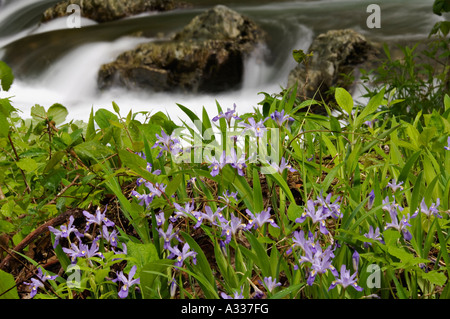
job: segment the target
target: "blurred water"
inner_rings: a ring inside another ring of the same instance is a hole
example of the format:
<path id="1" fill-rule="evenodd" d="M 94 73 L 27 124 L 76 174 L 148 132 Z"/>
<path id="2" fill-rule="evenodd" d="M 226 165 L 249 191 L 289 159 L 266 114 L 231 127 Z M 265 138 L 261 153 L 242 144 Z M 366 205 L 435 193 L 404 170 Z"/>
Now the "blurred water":
<path id="1" fill-rule="evenodd" d="M 212 116 L 216 111 L 216 99 L 224 109 L 237 103 L 241 112 L 252 110 L 264 97 L 257 92 L 274 93 L 287 84 L 287 74 L 296 65 L 291 55 L 293 49 L 307 49 L 316 34 L 333 29 L 352 28 L 371 39 L 379 41 L 416 40 L 426 37 L 431 27 L 439 18 L 431 13 L 432 0 L 387 0 L 377 1 L 381 8 L 381 29 L 367 29 L 366 22 L 368 15 L 365 8 L 374 1 L 355 0 L 283 1 L 220 1 L 190 0 L 194 7 L 155 14 L 143 14 L 123 20 L 100 24 L 83 18 L 81 29 L 68 29 L 65 17 L 43 24 L 39 22 L 42 12 L 58 1 L 52 0 L 7 0 L 0 3 L 0 58 L 10 64 L 16 75 L 16 80 L 7 96 L 14 95 L 13 103 L 28 116 L 30 107 L 37 103 L 47 107 L 57 102 L 69 108 L 71 118 L 87 120 L 90 108 L 110 107 L 113 100 L 119 104 L 124 114 L 130 109 L 136 111 L 147 110 L 168 112 L 175 121 L 178 116 L 184 117 L 175 103 L 183 104 L 198 113 L 204 105 Z M 96 75 L 101 64 L 111 61 L 121 52 L 132 48 L 144 41 L 149 41 L 160 34 L 169 34 L 183 27 L 195 16 L 207 8 L 219 3 L 226 4 L 235 10 L 248 16 L 267 31 L 270 37 L 266 46 L 258 48 L 245 64 L 245 72 L 242 89 L 220 94 L 177 94 L 142 92 L 131 92 L 121 89 L 99 92 L 96 88 Z M 131 33 L 144 30 L 145 38 L 129 37 Z M 260 58 L 264 53 L 268 58 Z"/>

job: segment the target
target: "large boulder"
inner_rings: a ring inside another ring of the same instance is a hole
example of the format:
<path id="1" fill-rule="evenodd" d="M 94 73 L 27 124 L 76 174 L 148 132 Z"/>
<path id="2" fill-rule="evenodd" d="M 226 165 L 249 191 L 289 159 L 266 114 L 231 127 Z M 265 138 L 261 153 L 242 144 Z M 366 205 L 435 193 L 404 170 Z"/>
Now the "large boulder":
<path id="1" fill-rule="evenodd" d="M 241 84 L 245 59 L 258 44 L 263 41 L 265 34 L 253 21 L 222 5 L 218 5 L 194 18 L 187 26 L 167 40 L 142 44 L 132 50 L 122 53 L 114 62 L 103 65 L 99 71 L 98 82 L 99 89 L 103 89 L 113 86 L 124 86 L 128 88 L 144 88 L 156 91 L 216 92 L 234 88 Z"/>
<path id="2" fill-rule="evenodd" d="M 130 16 L 150 11 L 165 11 L 172 10 L 178 7 L 180 5 L 172 0 L 67 0 L 59 2 L 52 7 L 47 9 L 43 14 L 41 21 L 44 22 L 60 17 L 68 16 L 67 9 L 69 5 L 74 4 L 79 5 L 81 10 L 81 16 L 94 20 L 100 23 L 117 20 Z"/>
<path id="3" fill-rule="evenodd" d="M 297 82 L 299 95 L 306 95 L 305 98 L 312 98 L 328 100 L 328 96 L 327 92 L 333 87 L 339 86 L 348 89 L 352 83 L 349 79 L 349 75 L 354 75 L 353 73 L 364 63 L 369 60 L 371 55 L 375 52 L 373 44 L 369 43 L 364 36 L 350 29 L 332 30 L 317 36 L 309 48 L 308 52 L 313 54 L 306 68 L 303 63 L 296 66 L 290 73 L 288 77 L 288 87 L 292 87 Z"/>

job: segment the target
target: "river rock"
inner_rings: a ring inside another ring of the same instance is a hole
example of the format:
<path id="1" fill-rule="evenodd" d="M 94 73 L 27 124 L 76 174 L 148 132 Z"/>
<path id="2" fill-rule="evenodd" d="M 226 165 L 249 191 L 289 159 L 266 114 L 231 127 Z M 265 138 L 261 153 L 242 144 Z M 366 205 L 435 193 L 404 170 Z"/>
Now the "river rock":
<path id="1" fill-rule="evenodd" d="M 244 60 L 250 54 L 257 44 L 263 42 L 265 32 L 249 19 L 223 5 L 218 5 L 194 18 L 187 26 L 169 38 L 169 40 L 145 43 L 140 45 L 134 49 L 123 53 L 113 62 L 102 66 L 99 72 L 98 81 L 99 88 L 103 89 L 113 86 L 124 86 L 128 88 L 147 88 L 157 91 L 210 92 L 219 92 L 237 87 L 241 84 L 244 70 Z"/>
<path id="2" fill-rule="evenodd" d="M 105 22 L 112 21 L 149 11 L 165 11 L 172 10 L 178 7 L 180 5 L 172 0 L 67 0 L 59 2 L 52 7 L 47 9 L 43 14 L 41 21 L 44 22 L 60 17 L 68 16 L 67 7 L 72 4 L 79 5 L 81 10 L 81 16 L 94 20 L 100 23 Z"/>
<path id="3" fill-rule="evenodd" d="M 316 37 L 309 48 L 308 53 L 312 53 L 307 69 L 303 63 L 296 66 L 290 73 L 288 77 L 288 87 L 293 87 L 297 81 L 298 85 L 298 95 L 306 95 L 306 98 L 311 98 L 328 100 L 327 92 L 333 87 L 339 86 L 348 89 L 352 84 L 347 75 L 350 75 L 358 69 L 363 63 L 367 61 L 374 51 L 374 46 L 362 35 L 350 29 L 342 30 L 331 30 Z"/>

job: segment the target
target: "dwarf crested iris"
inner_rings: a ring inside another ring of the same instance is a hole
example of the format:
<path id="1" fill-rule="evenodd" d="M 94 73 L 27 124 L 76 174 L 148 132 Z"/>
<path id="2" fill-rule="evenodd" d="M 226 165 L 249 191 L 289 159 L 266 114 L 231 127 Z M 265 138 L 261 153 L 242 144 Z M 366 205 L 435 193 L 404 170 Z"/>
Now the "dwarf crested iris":
<path id="1" fill-rule="evenodd" d="M 176 261 L 174 265 L 178 267 L 181 267 L 186 259 L 189 257 L 192 257 L 192 260 L 195 265 L 196 263 L 196 258 L 197 252 L 190 250 L 189 251 L 190 247 L 188 243 L 185 243 L 182 248 L 182 250 L 180 250 L 177 246 L 171 247 L 169 247 L 169 251 L 172 253 L 167 257 L 170 259 L 174 257 L 176 257 Z"/>
<path id="2" fill-rule="evenodd" d="M 450 135 L 447 139 L 447 144 L 449 145 L 445 146 L 444 145 L 444 149 L 450 151 Z"/>
<path id="3" fill-rule="evenodd" d="M 364 234 L 364 237 L 377 241 L 378 241 L 383 244 L 384 244 L 384 240 L 381 237 L 380 230 L 378 226 L 374 231 L 372 224 L 369 227 L 369 232 Z M 373 245 L 372 244 L 371 242 L 364 242 L 363 246 L 366 248 Z"/>
<path id="4" fill-rule="evenodd" d="M 83 214 L 86 218 L 86 227 L 85 231 L 86 233 L 91 224 L 96 224 L 100 226 L 103 224 L 107 226 L 108 227 L 112 227 L 116 224 L 110 220 L 106 217 L 107 206 L 106 206 L 104 211 L 102 213 L 99 206 L 98 206 L 94 215 L 86 211 L 83 211 Z"/>
<path id="5" fill-rule="evenodd" d="M 237 192 L 233 192 L 231 193 L 227 190 L 224 192 L 223 192 L 222 196 L 218 196 L 218 199 L 225 201 L 227 207 L 228 206 L 232 203 L 231 202 L 232 197 L 237 203 Z"/>
<path id="6" fill-rule="evenodd" d="M 239 229 L 244 229 L 247 227 L 246 226 L 239 217 L 236 217 L 235 215 L 231 213 L 230 216 L 230 221 L 221 224 L 222 232 L 221 236 L 226 236 L 225 244 L 229 244 L 231 240 L 232 235 L 235 235 Z"/>
<path id="7" fill-rule="evenodd" d="M 288 163 L 284 157 L 282 157 L 279 165 L 277 163 L 273 161 L 271 162 L 267 160 L 267 162 L 274 170 L 280 174 L 282 174 L 284 171 L 286 169 L 291 172 L 296 172 L 296 169 L 295 169 Z"/>
<path id="8" fill-rule="evenodd" d="M 229 163 L 233 168 L 237 169 L 238 173 L 240 176 L 244 176 L 245 175 L 243 169 L 247 167 L 246 162 L 245 155 L 243 154 L 238 158 L 235 150 L 233 148 L 231 151 L 231 155 L 229 156 L 227 156 L 227 163 Z"/>
<path id="9" fill-rule="evenodd" d="M 226 152 L 224 151 L 223 151 L 218 161 L 214 156 L 212 159 L 207 156 L 206 157 L 209 161 L 211 163 L 208 167 L 208 168 L 212 168 L 211 175 L 213 177 L 219 174 L 220 170 L 227 164 Z"/>
<path id="10" fill-rule="evenodd" d="M 175 238 L 179 240 L 178 235 L 178 231 L 174 231 L 173 226 L 173 225 L 169 223 L 167 230 L 165 231 L 161 228 L 158 229 L 158 232 L 161 237 L 164 241 L 164 249 L 169 249 L 170 247 L 170 243 L 173 238 Z"/>
<path id="11" fill-rule="evenodd" d="M 119 292 L 118 295 L 122 299 L 127 297 L 129 293 L 129 289 L 133 286 L 137 284 L 140 284 L 140 278 L 134 279 L 133 278 L 135 274 L 137 269 L 137 265 L 134 265 L 130 270 L 128 276 L 128 277 L 123 274 L 123 271 L 121 271 L 117 274 L 117 278 L 116 278 L 111 281 L 115 282 L 119 282 L 118 281 L 122 283 L 122 287 L 121 287 Z"/>
<path id="12" fill-rule="evenodd" d="M 293 243 L 290 248 L 286 251 L 286 255 L 291 253 L 293 248 L 297 246 L 298 246 L 304 251 L 308 249 L 309 250 L 313 253 L 315 252 L 315 237 L 313 233 L 309 231 L 308 237 L 306 240 L 305 235 L 303 230 L 299 230 L 301 231 L 295 231 L 293 234 L 293 240 L 292 238 Z"/>
<path id="13" fill-rule="evenodd" d="M 279 127 L 280 127 L 286 122 L 294 121 L 294 119 L 290 116 L 287 113 L 285 116 L 285 112 L 283 109 L 281 112 L 277 111 L 273 112 L 270 116 L 270 118 L 276 122 Z"/>
<path id="14" fill-rule="evenodd" d="M 231 124 L 231 120 L 233 119 L 237 120 L 241 120 L 241 118 L 237 116 L 236 109 L 236 105 L 234 102 L 233 107 L 233 109 L 227 108 L 227 110 L 225 113 L 221 112 L 216 116 L 211 119 L 215 122 L 222 118 L 225 118 L 229 127 Z"/>
<path id="15" fill-rule="evenodd" d="M 194 218 L 196 213 L 195 210 L 195 205 L 194 200 L 193 198 L 191 202 L 187 202 L 184 207 L 183 207 L 177 203 L 173 203 L 173 204 L 175 208 L 174 212 L 174 216 L 173 216 L 168 219 L 172 222 L 176 222 L 178 218 L 183 217 L 194 216 Z"/>
<path id="16" fill-rule="evenodd" d="M 411 227 L 411 224 L 409 222 L 411 218 L 415 218 L 419 212 L 417 210 L 411 217 L 409 213 L 405 216 L 400 217 L 400 222 L 398 216 L 398 211 L 403 211 L 403 207 L 400 206 L 394 202 L 390 204 L 385 202 L 389 200 L 386 198 L 383 202 L 384 204 L 383 209 L 388 211 L 390 215 L 391 219 L 391 223 L 386 223 L 385 230 L 392 228 L 397 230 L 403 234 L 404 239 L 409 241 L 412 239 L 412 235 L 406 227 Z"/>
<path id="17" fill-rule="evenodd" d="M 253 117 L 249 117 L 248 120 L 249 124 L 245 123 L 241 123 L 241 124 L 244 128 L 243 133 L 242 131 L 241 135 L 247 131 L 250 131 L 254 133 L 256 137 L 262 137 L 264 136 L 264 132 L 268 129 L 264 126 L 264 122 L 268 119 L 262 120 L 258 121 L 260 122 L 255 122 L 254 118 Z"/>
<path id="18" fill-rule="evenodd" d="M 48 274 L 49 273 L 44 274 L 41 268 L 38 268 L 38 272 L 35 276 L 39 279 L 33 278 L 31 278 L 31 283 L 24 282 L 25 285 L 33 286 L 32 287 L 30 294 L 30 298 L 32 298 L 37 294 L 38 288 L 43 288 L 44 286 L 44 282 L 48 280 L 53 280 L 57 278 L 58 276 L 56 275 L 52 276 Z"/>
<path id="19" fill-rule="evenodd" d="M 160 151 L 158 155 L 157 154 L 157 158 L 161 157 L 164 151 L 168 151 L 167 152 L 175 155 L 181 152 L 181 148 L 182 148 L 180 141 L 172 135 L 169 135 L 164 132 L 164 130 L 161 130 L 161 136 L 157 134 L 156 135 L 157 140 L 155 144 L 154 144 L 152 148 L 160 147 Z"/>
<path id="20" fill-rule="evenodd" d="M 307 206 L 301 216 L 294 221 L 297 223 L 303 223 L 306 219 L 308 217 L 312 218 L 313 224 L 319 223 L 319 230 L 322 234 L 327 235 L 329 233 L 326 227 L 325 219 L 326 220 L 330 215 L 331 217 L 331 211 L 329 210 L 324 206 L 315 207 L 314 201 L 310 200 L 307 201 Z"/>
<path id="21" fill-rule="evenodd" d="M 279 228 L 279 227 L 271 217 L 270 213 L 271 209 L 272 208 L 268 207 L 267 210 L 263 210 L 262 212 L 254 214 L 248 209 L 246 209 L 246 212 L 251 218 L 248 223 L 246 227 L 247 231 L 253 228 L 256 229 L 260 226 L 261 228 L 264 223 L 268 223 L 274 227 Z"/>
<path id="22" fill-rule="evenodd" d="M 403 186 L 400 186 L 404 183 L 403 181 L 399 183 L 398 184 L 394 178 L 392 181 L 387 184 L 387 186 L 391 188 L 394 193 L 395 191 L 396 193 L 397 189 L 403 190 Z"/>
<path id="23" fill-rule="evenodd" d="M 73 225 L 74 220 L 74 216 L 72 214 L 69 218 L 69 222 L 67 226 L 63 225 L 60 227 L 60 231 L 51 226 L 48 226 L 48 228 L 55 236 L 55 241 L 53 247 L 54 249 L 59 243 L 60 238 L 69 238 L 69 237 L 72 232 L 79 238 L 84 237 L 84 235 L 79 232 Z"/>
<path id="24" fill-rule="evenodd" d="M 272 292 L 276 287 L 281 286 L 281 283 L 276 281 L 276 279 L 272 279 L 272 277 L 270 276 L 268 277 L 264 277 L 264 283 L 266 287 L 269 292 Z"/>
<path id="25" fill-rule="evenodd" d="M 227 222 L 227 221 L 223 216 L 222 211 L 225 207 L 219 207 L 214 213 L 211 208 L 212 207 L 206 206 L 205 207 L 205 212 L 207 213 L 199 212 L 194 212 L 194 216 L 197 220 L 197 222 L 194 226 L 194 229 L 200 227 L 205 219 L 209 221 L 212 225 L 217 225 L 216 219 L 217 219 L 222 223 Z"/>
<path id="26" fill-rule="evenodd" d="M 358 285 L 357 282 L 356 278 L 357 272 L 350 276 L 350 270 L 347 270 L 345 264 L 342 264 L 340 271 L 340 277 L 335 276 L 337 278 L 333 281 L 328 290 L 330 290 L 334 288 L 338 285 L 343 285 L 341 286 L 345 289 L 349 286 L 351 286 L 358 291 L 363 291 L 363 288 Z"/>
<path id="27" fill-rule="evenodd" d="M 420 206 L 420 211 L 429 217 L 433 215 L 434 216 L 438 218 L 442 218 L 442 217 L 439 213 L 438 209 L 437 208 L 440 204 L 440 199 L 438 198 L 436 202 L 431 204 L 429 208 L 425 203 L 425 199 L 422 199 Z"/>

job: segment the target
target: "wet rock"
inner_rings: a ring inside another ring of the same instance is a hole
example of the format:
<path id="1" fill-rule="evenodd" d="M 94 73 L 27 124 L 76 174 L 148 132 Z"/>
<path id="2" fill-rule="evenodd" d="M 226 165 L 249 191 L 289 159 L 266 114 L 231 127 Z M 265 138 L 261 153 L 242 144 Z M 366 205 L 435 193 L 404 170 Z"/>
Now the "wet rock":
<path id="1" fill-rule="evenodd" d="M 167 40 L 142 44 L 132 50 L 123 53 L 113 62 L 102 66 L 99 72 L 98 81 L 99 88 L 103 89 L 113 86 L 124 86 L 128 88 L 147 88 L 157 91 L 212 92 L 218 92 L 238 87 L 242 82 L 244 61 L 258 43 L 262 42 L 265 34 L 253 21 L 222 5 L 219 5 L 195 17 L 187 26 Z"/>
<path id="2" fill-rule="evenodd" d="M 149 11 L 165 11 L 172 10 L 178 7 L 180 5 L 172 0 L 65 0 L 58 3 L 44 12 L 41 21 L 44 22 L 60 17 L 68 16 L 67 7 L 72 4 L 79 5 L 81 10 L 81 16 L 100 22 L 105 22 L 112 21 Z"/>
<path id="3" fill-rule="evenodd" d="M 338 86 L 348 89 L 353 84 L 349 79 L 353 73 L 375 53 L 374 45 L 367 41 L 364 36 L 350 29 L 332 30 L 317 36 L 309 48 L 308 53 L 312 52 L 313 54 L 306 69 L 304 64 L 298 64 L 290 73 L 288 77 L 288 87 L 294 86 L 297 81 L 299 95 L 306 95 L 306 98 L 314 98 L 318 100 L 324 99 L 326 102 L 329 97 L 327 93 L 331 88 Z"/>

